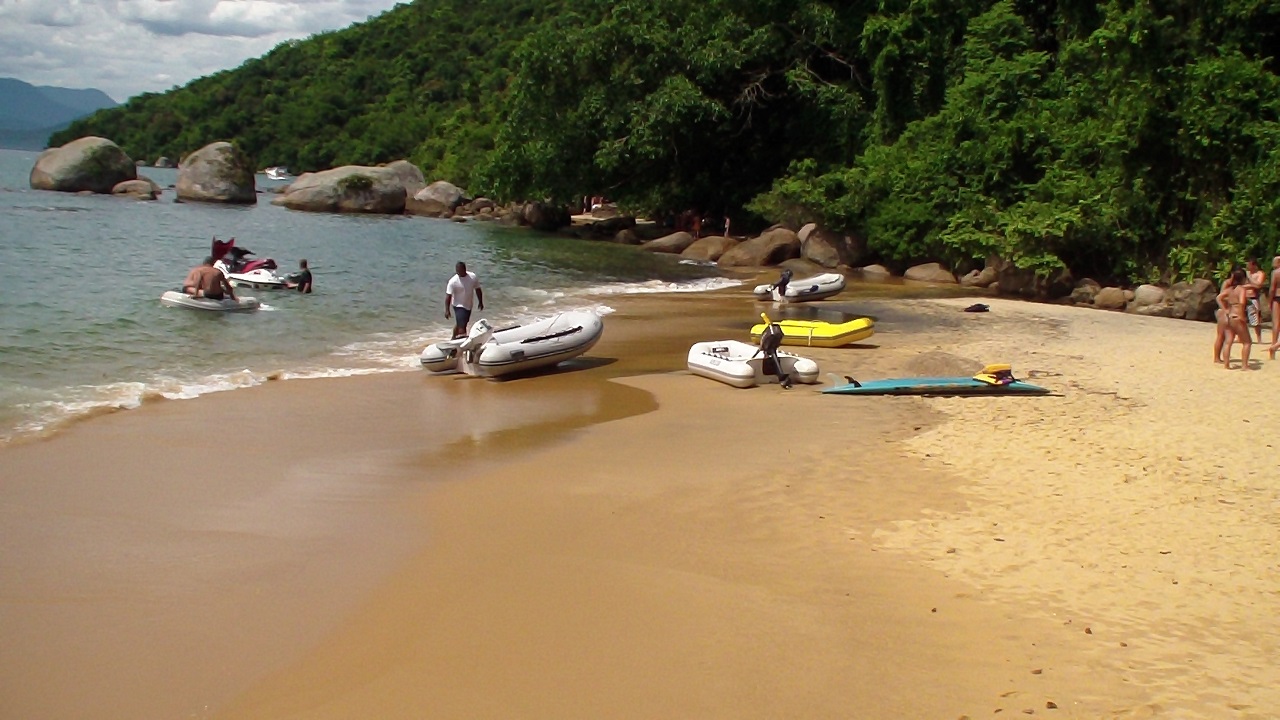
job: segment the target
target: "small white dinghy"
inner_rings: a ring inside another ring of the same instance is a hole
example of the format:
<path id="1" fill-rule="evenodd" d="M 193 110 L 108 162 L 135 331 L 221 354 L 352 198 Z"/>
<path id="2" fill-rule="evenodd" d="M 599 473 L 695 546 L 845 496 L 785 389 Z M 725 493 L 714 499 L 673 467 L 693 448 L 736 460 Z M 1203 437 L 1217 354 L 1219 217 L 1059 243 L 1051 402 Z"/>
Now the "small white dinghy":
<path id="1" fill-rule="evenodd" d="M 218 300 L 201 297 L 197 298 L 180 291 L 170 290 L 162 294 L 160 300 L 163 305 L 175 307 L 183 307 L 199 310 L 219 312 L 248 312 L 258 310 L 261 303 L 254 297 L 241 296 L 235 299 L 225 298 Z"/>
<path id="2" fill-rule="evenodd" d="M 759 299 L 780 302 L 802 302 L 826 299 L 840 293 L 846 287 L 846 278 L 841 273 L 825 273 L 807 278 L 789 280 L 785 285 L 785 290 L 779 290 L 778 283 L 757 285 L 752 293 Z"/>
<path id="3" fill-rule="evenodd" d="M 689 350 L 687 364 L 689 370 L 694 374 L 720 381 L 739 388 L 748 388 L 764 383 L 780 382 L 771 361 L 758 346 L 735 340 L 720 340 L 696 343 Z M 813 384 L 818 382 L 819 370 L 817 363 L 811 359 L 778 350 L 777 356 L 782 374 L 794 382 Z"/>
<path id="4" fill-rule="evenodd" d="M 477 320 L 467 337 L 435 343 L 425 348 L 419 359 L 423 367 L 434 372 L 455 371 L 482 377 L 497 377 L 550 366 L 583 354 L 597 342 L 603 333 L 603 320 L 591 311 L 570 311 L 524 325 L 495 330 L 483 319 Z"/>

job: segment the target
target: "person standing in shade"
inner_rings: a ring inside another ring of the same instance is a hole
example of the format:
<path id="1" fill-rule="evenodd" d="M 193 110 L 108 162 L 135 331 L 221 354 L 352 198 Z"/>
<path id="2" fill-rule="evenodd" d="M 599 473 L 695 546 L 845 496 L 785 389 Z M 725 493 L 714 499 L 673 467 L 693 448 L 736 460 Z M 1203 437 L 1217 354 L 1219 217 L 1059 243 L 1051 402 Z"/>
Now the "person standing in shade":
<path id="1" fill-rule="evenodd" d="M 455 267 L 456 274 L 447 282 L 445 302 L 445 318 L 455 318 L 455 326 L 452 337 L 456 339 L 466 336 L 470 320 L 473 304 L 478 304 L 478 309 L 484 311 L 483 295 L 480 282 L 474 272 L 468 272 L 464 262 L 458 262 Z"/>

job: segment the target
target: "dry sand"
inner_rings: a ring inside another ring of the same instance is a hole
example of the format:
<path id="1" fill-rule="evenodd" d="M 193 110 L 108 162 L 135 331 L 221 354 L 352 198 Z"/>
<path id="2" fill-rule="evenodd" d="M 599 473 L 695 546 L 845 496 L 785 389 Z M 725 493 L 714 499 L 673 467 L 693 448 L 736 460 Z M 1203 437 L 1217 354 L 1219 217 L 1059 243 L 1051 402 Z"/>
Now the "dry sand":
<path id="1" fill-rule="evenodd" d="M 590 361 L 558 374 L 506 383 L 413 374 L 325 381 L 293 381 L 95 418 L 48 439 L 0 450 L 0 718 L 656 718 L 974 718 L 1026 713 L 1054 717 L 1273 718 L 1280 694 L 1275 667 L 1277 485 L 1272 480 L 1276 405 L 1246 399 L 1276 390 L 1279 367 L 1264 359 L 1255 373 L 1225 372 L 1210 362 L 1211 326 L 996 300 L 989 314 L 959 313 L 972 299 L 882 300 L 853 291 L 821 307 L 873 314 L 880 330 L 863 347 L 808 351 L 827 371 L 864 377 L 973 373 L 983 362 L 1013 362 L 1015 371 L 1058 392 L 1035 398 L 869 398 L 820 395 L 814 387 L 735 389 L 684 373 L 684 349 L 694 340 L 743 337 L 760 309 L 743 290 L 695 296 L 622 299 Z M 248 442 L 240 454 L 208 452 L 210 428 L 234 427 Z"/>

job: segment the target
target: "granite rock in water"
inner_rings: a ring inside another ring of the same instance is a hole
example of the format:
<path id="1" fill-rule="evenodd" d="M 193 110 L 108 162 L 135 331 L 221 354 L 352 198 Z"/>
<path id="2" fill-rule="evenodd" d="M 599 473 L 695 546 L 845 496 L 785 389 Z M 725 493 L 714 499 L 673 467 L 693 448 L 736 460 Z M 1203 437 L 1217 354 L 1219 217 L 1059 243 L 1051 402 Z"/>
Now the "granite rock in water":
<path id="1" fill-rule="evenodd" d="M 253 204 L 257 202 L 256 186 L 253 169 L 245 156 L 229 143 L 215 142 L 204 147 L 183 159 L 180 164 L 176 186 L 177 200 L 184 201 L 241 204 Z"/>
<path id="2" fill-rule="evenodd" d="M 30 174 L 30 186 L 35 189 L 69 192 L 90 192 L 108 194 L 119 183 L 137 178 L 137 171 L 133 161 L 113 142 L 102 137 L 89 136 L 80 138 L 58 148 L 50 148 L 40 154 Z"/>
<path id="3" fill-rule="evenodd" d="M 396 214 L 405 213 L 408 194 L 406 185 L 414 182 L 413 176 L 404 166 L 415 167 L 408 163 L 399 161 L 386 166 L 344 166 L 314 173 L 304 173 L 285 189 L 272 203 L 300 211 Z"/>

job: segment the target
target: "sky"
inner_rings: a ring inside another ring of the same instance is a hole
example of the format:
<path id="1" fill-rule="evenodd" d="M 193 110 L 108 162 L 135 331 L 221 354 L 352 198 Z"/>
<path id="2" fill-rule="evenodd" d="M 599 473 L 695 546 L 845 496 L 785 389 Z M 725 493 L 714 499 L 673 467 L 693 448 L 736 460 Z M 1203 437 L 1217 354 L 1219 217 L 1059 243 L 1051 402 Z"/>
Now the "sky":
<path id="1" fill-rule="evenodd" d="M 201 76 L 237 66 L 251 58 L 262 56 L 280 43 L 346 27 L 380 14 L 406 0 L 0 0 L 0 77 L 12 77 L 32 84 L 76 88 L 98 88 L 119 102 L 144 92 L 162 92 Z"/>

